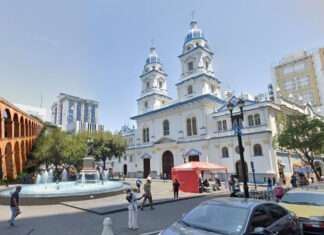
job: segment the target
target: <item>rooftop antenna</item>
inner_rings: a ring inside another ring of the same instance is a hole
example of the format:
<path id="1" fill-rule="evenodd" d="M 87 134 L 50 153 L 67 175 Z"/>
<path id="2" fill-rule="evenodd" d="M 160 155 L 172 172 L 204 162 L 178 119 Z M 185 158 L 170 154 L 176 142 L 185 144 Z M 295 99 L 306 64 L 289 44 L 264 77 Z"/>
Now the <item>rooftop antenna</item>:
<path id="1" fill-rule="evenodd" d="M 40 107 L 41 109 L 43 106 L 43 93 L 41 93 Z"/>

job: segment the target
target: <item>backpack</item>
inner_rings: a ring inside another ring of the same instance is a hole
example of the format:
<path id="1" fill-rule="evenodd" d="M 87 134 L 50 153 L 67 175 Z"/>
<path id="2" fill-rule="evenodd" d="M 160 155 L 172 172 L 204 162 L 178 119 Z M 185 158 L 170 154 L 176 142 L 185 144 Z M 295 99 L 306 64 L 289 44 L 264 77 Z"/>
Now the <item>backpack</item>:
<path id="1" fill-rule="evenodd" d="M 129 203 L 133 201 L 132 200 L 133 194 L 131 193 L 128 195 L 126 195 L 126 199 Z"/>

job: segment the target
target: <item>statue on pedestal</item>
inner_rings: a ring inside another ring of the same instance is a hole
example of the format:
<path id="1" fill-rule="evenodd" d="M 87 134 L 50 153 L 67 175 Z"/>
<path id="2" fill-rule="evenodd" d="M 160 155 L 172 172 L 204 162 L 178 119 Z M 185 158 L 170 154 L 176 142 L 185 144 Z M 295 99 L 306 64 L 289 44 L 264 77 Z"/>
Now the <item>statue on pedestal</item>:
<path id="1" fill-rule="evenodd" d="M 87 154 L 88 156 L 92 156 L 93 155 L 94 141 L 90 136 L 88 139 L 88 147 Z"/>

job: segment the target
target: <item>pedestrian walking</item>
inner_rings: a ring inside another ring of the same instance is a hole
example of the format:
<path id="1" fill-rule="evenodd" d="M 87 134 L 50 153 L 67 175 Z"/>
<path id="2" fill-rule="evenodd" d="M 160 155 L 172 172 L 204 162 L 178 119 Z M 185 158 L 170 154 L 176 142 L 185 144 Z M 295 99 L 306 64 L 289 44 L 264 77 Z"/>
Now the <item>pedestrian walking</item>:
<path id="1" fill-rule="evenodd" d="M 136 181 L 136 185 L 138 190 L 138 193 L 140 193 L 140 190 L 142 182 L 140 178 L 139 177 Z"/>
<path id="2" fill-rule="evenodd" d="M 21 212 L 19 206 L 19 194 L 21 190 L 21 186 L 17 186 L 15 192 L 11 194 L 10 203 L 11 210 L 12 214 L 11 215 L 11 219 L 9 221 L 10 226 L 15 226 L 14 223 L 15 219 Z"/>
<path id="3" fill-rule="evenodd" d="M 163 182 L 166 183 L 167 181 L 167 175 L 168 174 L 164 173 L 163 178 Z"/>
<path id="4" fill-rule="evenodd" d="M 128 208 L 129 213 L 128 228 L 134 230 L 138 229 L 138 225 L 137 221 L 138 215 L 138 208 L 137 201 L 142 199 L 143 196 L 139 198 L 137 198 L 137 188 L 133 188 L 132 190 L 130 189 L 127 190 L 127 193 L 126 198 L 129 203 Z"/>
<path id="5" fill-rule="evenodd" d="M 295 173 L 291 178 L 291 183 L 293 188 L 296 188 L 297 186 L 297 179 L 295 175 Z"/>
<path id="6" fill-rule="evenodd" d="M 176 178 L 173 184 L 174 198 L 178 198 L 178 195 L 180 184 Z"/>
<path id="7" fill-rule="evenodd" d="M 141 206 L 141 210 L 144 210 L 144 207 L 146 200 L 149 200 L 150 205 L 151 209 L 154 209 L 153 204 L 152 196 L 151 191 L 151 177 L 150 179 L 148 176 L 147 181 L 144 185 L 144 199 Z"/>
<path id="8" fill-rule="evenodd" d="M 276 184 L 276 180 L 275 176 L 273 176 L 272 181 L 272 185 L 275 186 Z"/>
<path id="9" fill-rule="evenodd" d="M 272 188 L 272 181 L 270 177 L 268 177 L 267 184 L 267 190 L 271 190 Z"/>
<path id="10" fill-rule="evenodd" d="M 277 183 L 274 189 L 276 200 L 278 202 L 279 202 L 283 195 L 283 189 L 280 183 Z"/>

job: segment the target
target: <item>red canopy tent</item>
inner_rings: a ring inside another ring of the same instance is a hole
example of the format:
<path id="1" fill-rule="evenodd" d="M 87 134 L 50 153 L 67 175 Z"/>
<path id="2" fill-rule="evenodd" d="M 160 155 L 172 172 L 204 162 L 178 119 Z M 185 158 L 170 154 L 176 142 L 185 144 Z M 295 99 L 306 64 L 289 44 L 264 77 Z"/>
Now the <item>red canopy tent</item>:
<path id="1" fill-rule="evenodd" d="M 172 178 L 173 182 L 176 178 L 179 181 L 180 185 L 180 190 L 184 192 L 191 192 L 198 193 L 199 191 L 198 183 L 199 179 L 200 173 L 204 171 L 225 171 L 227 175 L 227 168 L 224 166 L 219 165 L 207 162 L 189 162 L 182 165 L 177 166 L 172 168 Z"/>

